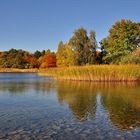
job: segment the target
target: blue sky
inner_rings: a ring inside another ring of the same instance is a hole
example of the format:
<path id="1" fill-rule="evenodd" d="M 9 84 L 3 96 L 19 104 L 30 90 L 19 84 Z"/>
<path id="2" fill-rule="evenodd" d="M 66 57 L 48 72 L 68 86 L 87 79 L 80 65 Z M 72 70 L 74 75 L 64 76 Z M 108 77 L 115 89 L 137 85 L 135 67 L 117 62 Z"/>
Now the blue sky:
<path id="1" fill-rule="evenodd" d="M 122 19 L 130 19 L 136 22 L 140 22 L 140 7 L 139 9 L 140 4 L 140 0 L 0 0 L 0 51 L 8 50 L 11 48 L 22 49 L 27 50 L 33 52 L 36 50 L 42 50 L 47 49 L 56 50 L 59 41 L 63 40 L 65 42 L 69 40 L 73 33 L 75 29 L 80 28 L 78 27 L 83 27 L 87 29 L 87 31 L 94 30 L 96 31 L 97 40 L 98 42 L 102 39 L 108 35 L 108 30 L 112 25 L 116 21 Z"/>

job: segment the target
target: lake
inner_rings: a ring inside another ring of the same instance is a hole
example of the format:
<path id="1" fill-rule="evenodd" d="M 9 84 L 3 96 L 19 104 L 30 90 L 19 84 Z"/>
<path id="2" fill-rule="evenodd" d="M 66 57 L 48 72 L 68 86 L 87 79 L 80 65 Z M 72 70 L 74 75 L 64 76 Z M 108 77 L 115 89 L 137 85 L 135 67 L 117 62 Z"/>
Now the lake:
<path id="1" fill-rule="evenodd" d="M 0 139 L 37 139 L 70 140 L 77 140 L 104 139 L 102 140 L 111 139 L 131 139 L 140 139 L 140 84 L 134 83 L 92 83 L 88 82 L 66 81 L 59 81 L 55 80 L 51 77 L 44 77 L 39 76 L 35 73 L 0 73 Z"/>

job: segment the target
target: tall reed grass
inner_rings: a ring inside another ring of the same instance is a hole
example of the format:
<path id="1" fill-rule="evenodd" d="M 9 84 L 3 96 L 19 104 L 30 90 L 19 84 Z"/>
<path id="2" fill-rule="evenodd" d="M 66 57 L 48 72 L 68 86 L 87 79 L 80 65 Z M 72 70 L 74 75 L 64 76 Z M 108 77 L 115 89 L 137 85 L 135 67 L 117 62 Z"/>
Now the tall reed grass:
<path id="1" fill-rule="evenodd" d="M 140 65 L 94 65 L 90 66 L 77 66 L 73 67 L 57 68 L 50 68 L 45 71 L 39 73 L 39 75 L 43 75 L 56 77 L 58 79 L 73 80 L 88 81 L 103 82 L 107 82 L 112 81 L 110 82 L 125 81 L 127 82 L 132 81 L 140 81 Z"/>

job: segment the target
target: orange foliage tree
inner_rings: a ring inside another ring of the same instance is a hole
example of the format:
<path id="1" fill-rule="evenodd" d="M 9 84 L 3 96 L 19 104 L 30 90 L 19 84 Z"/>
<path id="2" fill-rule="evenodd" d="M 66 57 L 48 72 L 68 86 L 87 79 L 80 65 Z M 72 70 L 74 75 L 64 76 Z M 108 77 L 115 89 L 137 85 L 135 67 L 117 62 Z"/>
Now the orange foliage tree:
<path id="1" fill-rule="evenodd" d="M 28 57 L 27 55 L 26 62 L 30 63 L 29 64 L 28 67 L 31 68 L 39 68 L 39 64 L 40 65 L 37 59 L 34 55 L 29 55 Z"/>
<path id="2" fill-rule="evenodd" d="M 42 63 L 40 67 L 43 68 L 56 67 L 56 55 L 53 53 L 48 53 L 50 54 L 45 54 L 43 58 Z"/>

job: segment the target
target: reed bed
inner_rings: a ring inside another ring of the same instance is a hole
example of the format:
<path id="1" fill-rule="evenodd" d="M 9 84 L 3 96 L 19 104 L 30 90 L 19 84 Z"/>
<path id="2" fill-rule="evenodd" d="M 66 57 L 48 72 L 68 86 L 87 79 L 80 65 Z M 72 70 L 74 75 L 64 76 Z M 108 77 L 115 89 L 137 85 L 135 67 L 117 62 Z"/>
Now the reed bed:
<path id="1" fill-rule="evenodd" d="M 140 81 L 140 65 L 93 65 L 91 66 L 77 66 L 73 67 L 57 68 L 50 68 L 46 70 L 39 73 L 39 75 L 48 76 L 52 76 L 58 78 L 56 79 L 72 80 L 87 81 L 104 82 L 119 82 L 124 81 L 128 82 L 131 81 Z"/>

